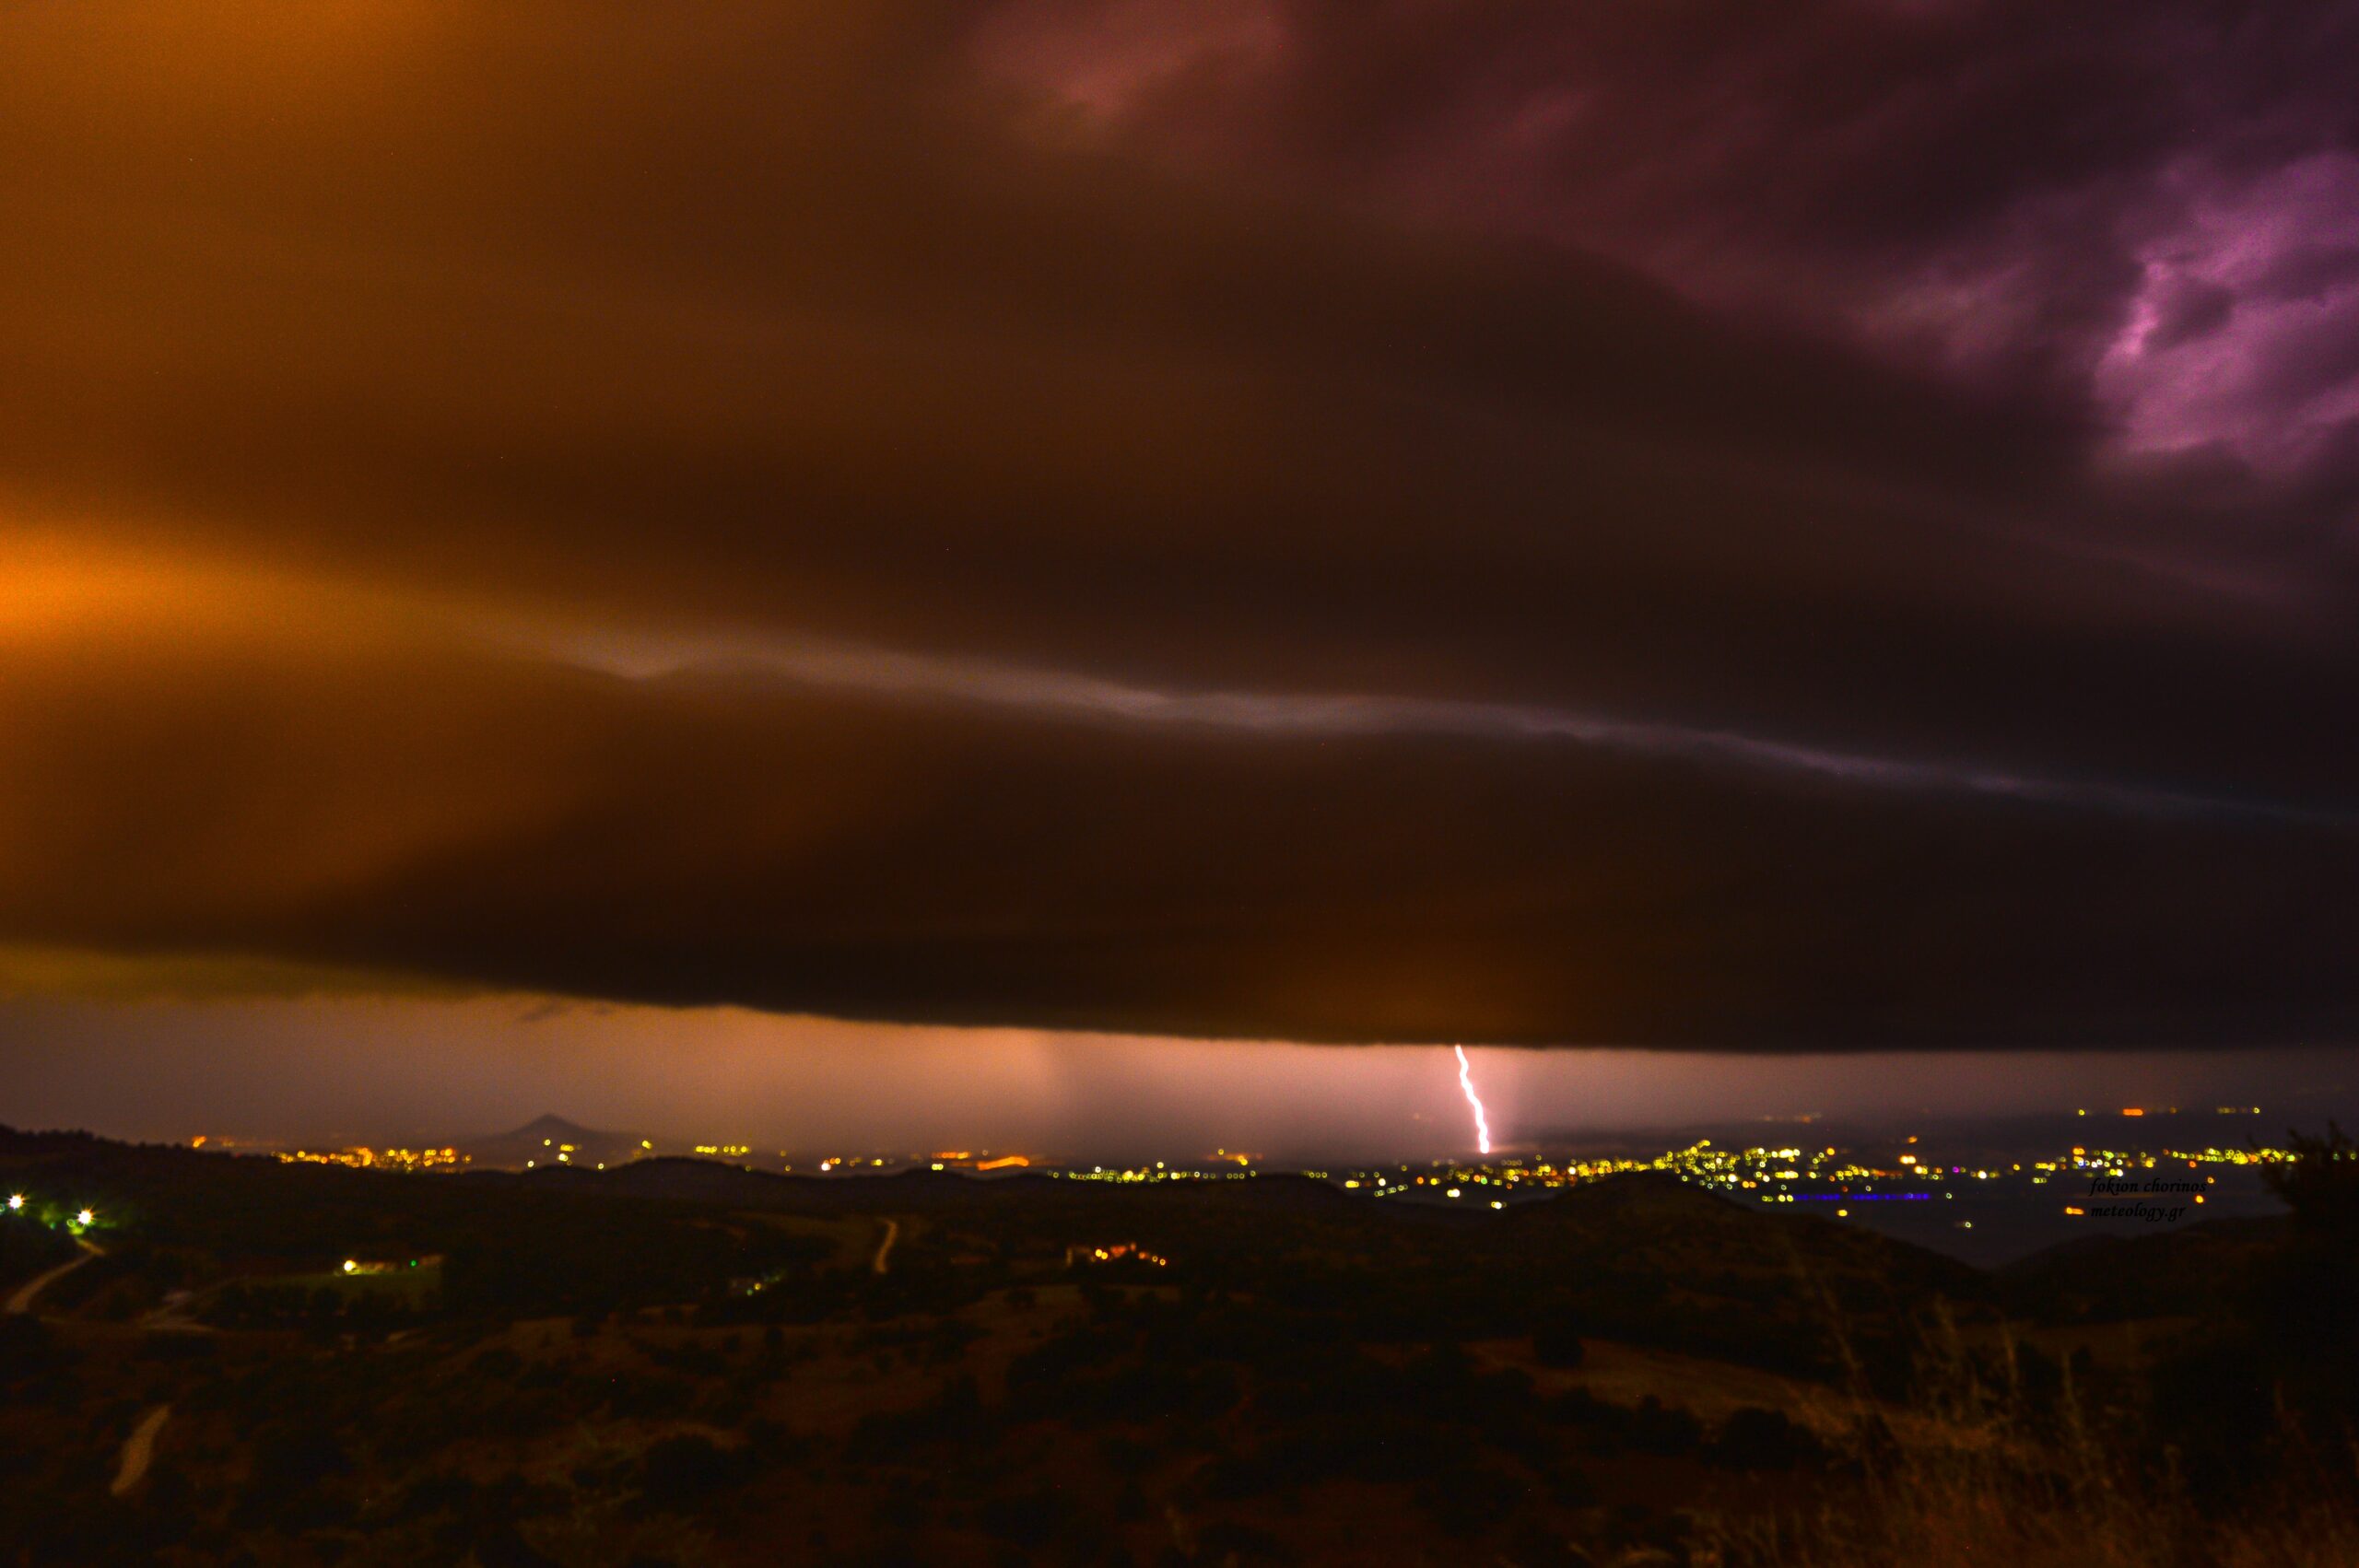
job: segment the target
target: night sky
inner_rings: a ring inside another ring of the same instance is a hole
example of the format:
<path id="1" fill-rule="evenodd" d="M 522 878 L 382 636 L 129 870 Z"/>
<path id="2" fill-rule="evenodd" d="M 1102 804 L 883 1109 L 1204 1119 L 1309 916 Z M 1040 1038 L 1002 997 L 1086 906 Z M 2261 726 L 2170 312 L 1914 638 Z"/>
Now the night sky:
<path id="1" fill-rule="evenodd" d="M 0 1119 L 169 1120 L 139 1063 L 204 1061 L 216 1109 L 261 1124 L 330 1111 L 267 1083 L 399 1059 L 402 1083 L 444 1082 L 461 1124 L 485 1073 L 595 1061 L 607 1110 L 844 1059 L 1003 1085 L 1105 1034 L 1152 1070 L 1068 1095 L 1074 1126 L 1159 1079 L 1238 1087 L 1239 1041 L 1694 1048 L 1766 1094 L 1809 1053 L 1874 1049 L 1967 1103 L 1998 1083 L 1907 1052 L 2033 1050 L 2062 1094 L 2080 1050 L 2232 1052 L 2347 1046 L 2359 1006 L 2359 5 L 1870 0 L 1568 6 L 1555 0 L 910 0 L 170 7 L 78 0 L 0 13 L 0 1057 L 38 1069 Z M 1620 1053 L 1614 1071 L 1689 1083 L 1688 1058 Z M 1285 1048 L 1284 1060 L 1374 1080 L 1371 1056 Z"/>

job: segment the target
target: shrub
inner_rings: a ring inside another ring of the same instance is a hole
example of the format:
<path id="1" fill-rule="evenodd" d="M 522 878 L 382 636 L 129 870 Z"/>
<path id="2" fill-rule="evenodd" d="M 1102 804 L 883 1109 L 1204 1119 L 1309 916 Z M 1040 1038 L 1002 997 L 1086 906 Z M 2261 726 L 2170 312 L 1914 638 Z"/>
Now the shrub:
<path id="1" fill-rule="evenodd" d="M 716 1492 L 743 1480 L 746 1467 L 742 1454 L 723 1449 L 701 1434 L 685 1433 L 663 1439 L 651 1446 L 641 1459 L 640 1485 L 649 1505 L 661 1511 L 691 1508 Z"/>
<path id="2" fill-rule="evenodd" d="M 1731 1413 L 1711 1444 L 1708 1457 L 1714 1463 L 1736 1469 L 1782 1470 L 1818 1461 L 1824 1452 L 1810 1430 L 1795 1424 L 1784 1412 L 1749 1405 Z"/>
<path id="3" fill-rule="evenodd" d="M 1561 1369 L 1576 1368 L 1583 1363 L 1586 1354 L 1585 1346 L 1568 1317 L 1557 1316 L 1544 1321 L 1534 1328 L 1532 1341 L 1535 1360 L 1543 1366 Z"/>

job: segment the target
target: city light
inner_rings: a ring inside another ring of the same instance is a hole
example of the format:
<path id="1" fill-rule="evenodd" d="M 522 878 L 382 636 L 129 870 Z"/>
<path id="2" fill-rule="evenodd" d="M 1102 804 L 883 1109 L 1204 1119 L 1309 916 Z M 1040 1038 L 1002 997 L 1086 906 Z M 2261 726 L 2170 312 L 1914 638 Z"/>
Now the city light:
<path id="1" fill-rule="evenodd" d="M 1109 1262 L 1130 1259 L 1156 1268 L 1168 1267 L 1169 1259 L 1132 1243 L 1119 1243 L 1107 1246 L 1068 1246 L 1066 1259 L 1068 1268 L 1077 1260 L 1084 1259 L 1094 1262 Z"/>
<path id="2" fill-rule="evenodd" d="M 419 1149 L 397 1148 L 377 1149 L 366 1146 L 349 1146 L 332 1150 L 299 1149 L 276 1154 L 281 1163 L 337 1164 L 358 1169 L 379 1169 L 404 1172 L 452 1168 L 471 1163 L 471 1156 L 463 1155 L 453 1147 Z"/>

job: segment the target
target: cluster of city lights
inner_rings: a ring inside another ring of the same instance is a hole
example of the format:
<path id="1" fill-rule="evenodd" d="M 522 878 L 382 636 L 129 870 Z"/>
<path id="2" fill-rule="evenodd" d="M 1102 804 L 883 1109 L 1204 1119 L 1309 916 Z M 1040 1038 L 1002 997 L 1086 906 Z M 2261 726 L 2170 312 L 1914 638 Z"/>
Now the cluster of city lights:
<path id="1" fill-rule="evenodd" d="M 1161 1162 L 1132 1167 L 1109 1167 L 1101 1165 L 1050 1169 L 1046 1174 L 1069 1180 L 1102 1181 L 1121 1184 L 1153 1184 L 1180 1181 L 1191 1182 L 1248 1179 L 1257 1174 L 1249 1168 L 1205 1170 L 1186 1166 L 1172 1166 Z M 1304 1172 L 1317 1177 L 1324 1173 Z"/>
<path id="2" fill-rule="evenodd" d="M 1067 1249 L 1068 1266 L 1076 1261 L 1101 1263 L 1120 1261 L 1133 1261 L 1157 1268 L 1168 1267 L 1168 1259 L 1132 1243 L 1120 1243 L 1106 1246 L 1072 1246 Z"/>
<path id="3" fill-rule="evenodd" d="M 1945 1164 L 1908 1151 L 1877 1160 L 1830 1146 L 1808 1149 L 1794 1145 L 1725 1147 L 1707 1138 L 1649 1159 L 1559 1160 L 1513 1157 L 1477 1164 L 1461 1161 L 1354 1171 L 1340 1185 L 1382 1198 L 1411 1197 L 1483 1202 L 1497 1209 L 1520 1190 L 1563 1188 L 1614 1176 L 1650 1170 L 1762 1204 L 1954 1200 L 1957 1194 L 2012 1181 L 2041 1187 L 2061 1176 L 2075 1180 L 2212 1165 L 2260 1166 L 2293 1159 L 2292 1152 L 2274 1148 L 2199 1148 L 2126 1151 L 2079 1146 L 2052 1159 L 2018 1163 Z"/>
<path id="4" fill-rule="evenodd" d="M 458 1168 L 471 1163 L 469 1157 L 450 1147 L 419 1149 L 397 1148 L 378 1149 L 367 1146 L 350 1146 L 331 1150 L 299 1149 L 277 1153 L 277 1158 L 283 1163 L 334 1164 L 354 1168 L 412 1172 Z"/>
<path id="5" fill-rule="evenodd" d="M 1460 1052 L 1458 1086 L 1472 1114 L 1481 1157 L 1296 1174 L 1376 1197 L 1505 1209 L 1517 1199 L 1631 1173 L 1656 1172 L 1752 1203 L 1828 1205 L 1838 1217 L 1849 1217 L 1849 1204 L 1953 1202 L 1959 1194 L 2056 1186 L 2062 1213 L 2081 1213 L 2081 1206 L 2064 1202 L 2090 1180 L 2182 1168 L 2267 1166 L 2295 1157 L 2285 1149 L 2191 1142 L 2192 1147 L 2122 1148 L 2076 1144 L 2069 1153 L 2016 1163 L 1949 1163 L 1918 1151 L 1914 1136 L 1883 1153 L 1789 1144 L 1730 1146 L 1705 1138 L 1649 1157 L 1491 1154 L 1488 1121 L 1465 1055 Z M 1079 1166 L 1027 1154 L 957 1149 L 912 1155 L 833 1154 L 803 1168 L 824 1176 L 878 1175 L 911 1168 L 973 1173 L 1027 1170 L 1062 1179 L 1133 1185 L 1251 1179 L 1264 1173 L 1259 1156 L 1223 1149 L 1194 1162 Z M 279 1153 L 280 1160 L 405 1172 L 459 1169 L 471 1162 L 454 1148 L 354 1148 Z M 2180 1114 L 2176 1107 L 2129 1106 L 2095 1115 L 2130 1118 L 2146 1131 Z M 691 1144 L 698 1156 L 750 1164 L 757 1157 L 747 1142 Z M 581 1152 L 574 1145 L 544 1139 L 544 1153 L 523 1164 L 573 1164 Z M 2217 1116 L 2257 1117 L 2258 1106 L 2218 1106 Z M 648 1158 L 657 1152 L 643 1139 L 630 1157 Z M 795 1171 L 780 1151 L 779 1169 Z M 2206 1174 L 2201 1185 L 2215 1186 L 2219 1177 Z"/>

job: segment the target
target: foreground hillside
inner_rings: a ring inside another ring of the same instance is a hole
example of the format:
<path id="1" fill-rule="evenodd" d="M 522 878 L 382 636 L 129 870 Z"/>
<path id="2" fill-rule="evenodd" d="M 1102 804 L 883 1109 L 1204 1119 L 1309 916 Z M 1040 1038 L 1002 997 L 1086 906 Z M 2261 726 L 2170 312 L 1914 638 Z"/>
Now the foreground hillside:
<path id="1" fill-rule="evenodd" d="M 2036 1351 L 2019 1333 L 2065 1332 L 2084 1272 L 2069 1258 L 2002 1281 L 1869 1233 L 1739 1206 L 1659 1176 L 1618 1178 L 1494 1212 L 1387 1204 L 1301 1177 L 1124 1184 L 932 1173 L 821 1181 L 680 1160 L 609 1169 L 404 1176 L 49 1135 L 0 1134 L 0 1184 L 33 1197 L 5 1226 L 0 1284 L 33 1299 L 0 1322 L 0 1535 L 21 1562 L 559 1564 L 590 1568 L 745 1563 L 1580 1563 L 1840 1560 L 1779 1556 L 1811 1522 L 1891 1507 L 1895 1455 L 2010 1453 L 2070 1422 L 2130 1422 L 2144 1398 L 2098 1337 Z"/>

